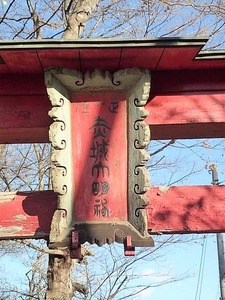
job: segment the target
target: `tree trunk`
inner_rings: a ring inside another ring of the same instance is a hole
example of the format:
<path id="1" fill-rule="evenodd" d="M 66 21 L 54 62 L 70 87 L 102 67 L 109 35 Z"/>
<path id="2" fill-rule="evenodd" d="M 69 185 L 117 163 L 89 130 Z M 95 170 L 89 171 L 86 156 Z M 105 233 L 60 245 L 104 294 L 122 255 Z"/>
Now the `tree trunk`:
<path id="1" fill-rule="evenodd" d="M 74 295 L 74 289 L 72 283 L 71 274 L 73 263 L 72 259 L 70 258 L 69 251 L 68 252 L 66 256 L 53 255 L 49 255 L 49 263 L 47 276 L 48 278 L 48 289 L 46 293 L 46 300 L 71 300 Z"/>
<path id="2" fill-rule="evenodd" d="M 62 38 L 66 40 L 75 39 L 76 39 L 80 38 L 82 34 L 86 24 L 89 19 L 92 12 L 96 7 L 99 1 L 99 0 L 79 0 L 73 5 L 72 1 L 71 0 L 68 6 L 65 10 L 67 25 L 63 34 Z"/>

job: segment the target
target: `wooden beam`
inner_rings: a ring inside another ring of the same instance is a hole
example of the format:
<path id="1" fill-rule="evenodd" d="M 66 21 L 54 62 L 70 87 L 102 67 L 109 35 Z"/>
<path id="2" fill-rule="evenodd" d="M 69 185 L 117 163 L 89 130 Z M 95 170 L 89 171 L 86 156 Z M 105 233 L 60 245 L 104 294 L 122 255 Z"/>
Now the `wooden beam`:
<path id="1" fill-rule="evenodd" d="M 57 198 L 55 193 L 51 191 L 44 191 L 42 192 L 18 192 L 0 193 L 0 239 L 34 238 L 35 239 L 44 238 L 48 239 L 52 217 L 57 205 Z"/>
<path id="2" fill-rule="evenodd" d="M 206 94 L 200 94 L 166 95 L 155 96 L 145 107 L 149 112 L 149 116 L 146 118 L 146 122 L 150 125 L 151 131 L 151 139 L 155 140 L 158 139 L 172 139 L 187 138 L 191 139 L 198 138 L 220 138 L 225 136 L 225 92 L 214 94 L 210 93 Z"/>
<path id="3" fill-rule="evenodd" d="M 0 112 L 1 116 L 0 121 L 0 143 L 37 143 L 48 142 L 48 130 L 51 123 L 51 119 L 48 115 L 48 112 L 51 108 L 44 83 L 44 74 L 23 74 L 22 76 L 17 74 L 4 75 L 0 74 Z"/>
<path id="4" fill-rule="evenodd" d="M 151 139 L 158 140 L 170 139 L 195 138 L 220 138 L 225 136 L 225 85 L 224 83 L 225 69 L 215 69 L 211 70 L 181 70 L 152 72 L 152 79 L 150 100 L 145 108 L 149 111 L 149 115 L 145 121 L 150 125 L 151 133 Z"/>
<path id="5" fill-rule="evenodd" d="M 225 127 L 225 86 L 224 82 L 225 74 L 225 70 L 196 70 L 152 72 L 152 82 L 150 100 L 145 108 L 149 111 L 149 115 L 145 121 L 151 126 L 152 139 L 205 138 L 220 137 L 224 137 Z M 14 74 L 4 76 L 0 74 L 0 143 L 19 143 L 48 142 L 48 129 L 51 123 L 48 113 L 50 109 L 50 104 L 44 83 L 44 74 L 24 74 L 21 76 Z"/>
<path id="6" fill-rule="evenodd" d="M 147 207 L 148 217 L 148 226 L 150 234 L 169 233 L 179 233 L 183 234 L 190 233 L 216 233 L 225 231 L 225 224 L 224 220 L 225 210 L 225 202 L 224 198 L 225 190 L 225 186 L 182 186 L 178 187 L 163 187 L 151 188 L 147 194 L 151 204 Z M 45 191 L 41 192 L 26 192 L 0 193 L 0 239 L 32 238 L 35 239 L 44 238 L 48 239 L 52 217 L 57 205 L 57 195 L 52 191 Z"/>
<path id="7" fill-rule="evenodd" d="M 212 232 L 216 233 L 225 231 L 225 224 L 224 220 L 225 212 L 225 201 L 224 197 L 225 193 L 225 186 L 180 186 L 176 187 L 162 187 L 152 188 L 148 193 L 150 204 L 148 207 L 148 226 L 150 234 L 163 233 L 208 233 Z"/>
<path id="8" fill-rule="evenodd" d="M 47 94 L 38 95 L 37 93 L 33 95 L 18 95 L 0 96 L 0 143 L 40 143 L 49 141 L 48 136 L 48 130 L 51 123 L 51 119 L 48 115 L 48 111 L 50 110 L 50 102 L 48 99 Z"/>
<path id="9" fill-rule="evenodd" d="M 224 79 L 225 77 L 225 69 L 207 69 L 205 70 L 179 70 L 173 71 L 169 70 L 165 71 L 150 71 L 151 75 L 151 92 L 150 100 L 157 95 L 168 95 L 197 94 L 220 93 L 225 91 Z M 36 73 L 31 74 L 27 73 L 19 74 L 0 74 L 0 96 L 19 95 L 41 95 L 46 94 L 46 90 L 44 82 L 44 72 Z M 56 60 L 52 63 L 44 67 L 56 66 Z M 65 66 L 69 68 L 69 64 Z"/>
<path id="10" fill-rule="evenodd" d="M 152 140 L 162 139 L 201 138 L 221 138 L 225 136 L 225 93 L 217 93 L 219 94 L 197 95 L 172 95 L 156 96 L 144 107 L 149 111 L 149 115 L 146 119 L 146 123 L 150 125 Z M 51 118 L 47 115 L 50 108 L 50 102 L 46 94 L 41 95 L 34 95 L 0 96 L 0 111 L 1 115 L 0 122 L 0 143 L 22 143 L 48 142 L 48 130 L 51 123 Z"/>
<path id="11" fill-rule="evenodd" d="M 156 95 L 172 95 L 191 94 L 189 93 L 198 94 L 203 94 L 214 93 L 219 92 L 220 93 L 225 91 L 224 79 L 225 77 L 225 68 L 218 68 L 201 70 L 197 70 L 193 69 L 174 70 L 156 71 L 152 71 L 151 74 L 152 79 L 151 82 L 151 93 L 153 97 Z M 219 61 L 213 61 L 218 63 Z"/>
<path id="12" fill-rule="evenodd" d="M 225 122 L 215 123 L 211 122 L 213 123 L 201 123 L 179 124 L 168 124 L 154 125 L 150 125 L 151 135 L 151 140 L 158 140 L 179 139 L 192 139 L 203 138 L 201 139 L 208 138 L 224 138 L 225 136 Z"/>
<path id="13" fill-rule="evenodd" d="M 6 96 L 31 95 L 33 96 L 46 94 L 46 90 L 44 82 L 44 73 L 32 74 L 27 73 L 19 74 L 1 74 L 0 72 L 0 96 Z"/>
<path id="14" fill-rule="evenodd" d="M 49 127 L 28 127 L 30 128 L 25 127 L 19 128 L 10 127 L 8 128 L 0 128 L 0 144 L 12 144 L 33 143 L 49 143 L 48 128 Z"/>

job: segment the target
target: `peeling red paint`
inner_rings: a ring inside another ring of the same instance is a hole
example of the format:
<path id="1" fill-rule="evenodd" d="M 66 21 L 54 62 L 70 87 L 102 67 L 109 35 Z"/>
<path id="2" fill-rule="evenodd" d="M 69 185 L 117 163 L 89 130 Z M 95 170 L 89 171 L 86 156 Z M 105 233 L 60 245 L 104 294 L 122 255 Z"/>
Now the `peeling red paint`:
<path id="1" fill-rule="evenodd" d="M 225 210 L 225 201 L 224 197 L 225 193 L 225 186 L 180 186 L 176 187 L 171 187 L 164 193 L 162 193 L 162 188 L 153 188 L 147 193 L 150 200 L 150 204 L 148 208 L 148 227 L 151 233 L 156 233 L 160 232 L 163 233 L 172 232 L 176 233 L 199 232 L 221 232 L 225 231 L 225 224 L 224 220 Z"/>
<path id="2" fill-rule="evenodd" d="M 204 233 L 211 232 L 221 232 L 225 231 L 225 224 L 224 220 L 225 210 L 225 186 L 182 186 L 178 187 L 170 187 L 166 192 L 162 192 L 162 187 L 156 188 L 151 188 L 147 195 L 151 204 L 147 207 L 148 217 L 148 226 L 149 230 L 152 234 L 163 233 L 187 233 L 200 232 Z M 11 193 L 10 197 L 8 193 L 0 193 L 0 239 L 11 238 L 48 238 L 52 216 L 56 208 L 57 196 L 53 191 L 47 191 L 43 192 L 23 193 Z M 8 201 L 1 201 L 4 197 Z"/>
<path id="3" fill-rule="evenodd" d="M 46 191 L 42 192 L 38 192 L 28 193 L 24 192 L 6 193 L 1 193 L 0 196 L 0 239 L 7 238 L 23 238 L 27 237 L 32 238 L 44 238 L 48 237 L 50 230 L 51 220 L 54 212 L 56 208 L 56 203 L 57 201 L 56 194 L 51 191 Z"/>

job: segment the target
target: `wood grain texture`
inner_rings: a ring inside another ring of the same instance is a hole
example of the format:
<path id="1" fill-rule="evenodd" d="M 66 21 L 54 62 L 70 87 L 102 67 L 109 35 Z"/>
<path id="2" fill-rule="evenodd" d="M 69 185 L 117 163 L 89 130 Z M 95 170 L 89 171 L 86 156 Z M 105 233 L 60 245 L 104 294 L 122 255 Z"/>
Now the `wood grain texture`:
<path id="1" fill-rule="evenodd" d="M 57 198 L 56 194 L 51 191 L 44 191 L 42 192 L 14 192 L 0 193 L 0 239 L 34 238 L 35 239 L 44 238 L 48 239 L 50 230 L 51 220 L 54 212 L 56 208 Z"/>
<path id="2" fill-rule="evenodd" d="M 225 232 L 225 226 L 224 218 L 225 210 L 225 199 L 224 201 L 225 186 L 178 186 L 176 187 L 160 187 L 152 188 L 148 193 L 148 197 L 150 201 L 150 205 L 148 207 L 148 224 L 149 232 L 154 233 L 193 233 Z"/>
<path id="3" fill-rule="evenodd" d="M 150 189 L 147 194 L 150 203 L 147 207 L 148 223 L 148 229 L 150 234 L 169 233 L 179 233 L 183 234 L 190 233 L 216 233 L 225 231 L 224 215 L 225 213 L 225 203 L 224 198 L 225 190 L 225 186 L 180 186 L 178 187 L 155 187 Z M 50 226 L 53 214 L 57 206 L 57 195 L 52 191 L 46 191 L 42 192 L 34 192 L 30 193 L 26 192 L 0 193 L 0 239 L 17 238 L 48 238 L 50 231 Z"/>

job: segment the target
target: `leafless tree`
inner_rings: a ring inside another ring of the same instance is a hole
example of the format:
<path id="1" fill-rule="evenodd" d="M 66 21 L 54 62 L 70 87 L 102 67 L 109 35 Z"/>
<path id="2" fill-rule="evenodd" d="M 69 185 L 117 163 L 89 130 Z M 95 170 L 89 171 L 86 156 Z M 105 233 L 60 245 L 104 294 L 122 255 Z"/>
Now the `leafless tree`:
<path id="1" fill-rule="evenodd" d="M 210 164 L 216 163 L 219 167 L 220 179 L 220 184 L 224 183 L 223 175 L 225 170 L 224 153 L 225 146 L 224 139 L 197 139 L 195 140 L 183 140 L 155 141 L 151 141 L 149 148 L 149 151 L 151 158 L 148 163 L 148 166 L 151 172 L 152 181 L 152 185 L 158 186 L 161 185 L 169 186 L 178 185 L 184 185 L 211 184 Z M 205 181 L 199 181 L 199 179 L 203 179 L 206 178 Z"/>
<path id="2" fill-rule="evenodd" d="M 49 182 L 50 162 L 49 158 L 50 154 L 50 144 L 24 144 L 19 146 L 17 145 L 0 145 L 0 189 L 2 192 L 7 191 L 23 190 L 24 191 L 44 190 L 49 189 L 51 183 Z"/>
<path id="3" fill-rule="evenodd" d="M 225 13 L 225 6 L 224 1 L 204 0 L 181 0 L 174 1 L 166 0 L 139 0 L 135 1 L 117 0 L 82 0 L 47 1 L 45 0 L 4 0 L 0 6 L 0 17 L 1 39 L 22 39 L 61 38 L 66 39 L 89 38 L 131 38 L 154 37 L 189 36 L 208 36 L 211 38 L 208 47 L 223 47 L 224 43 L 224 37 L 225 23 L 224 19 Z"/>
<path id="4" fill-rule="evenodd" d="M 76 263 L 71 270 L 73 296 L 71 295 L 70 299 L 103 299 L 128 299 L 145 290 L 178 280 L 186 278 L 188 274 L 179 274 L 176 276 L 170 276 L 166 274 L 160 276 L 156 273 L 151 273 L 146 277 L 135 270 L 142 260 L 146 260 L 150 266 L 152 261 L 160 261 L 162 258 L 162 248 L 165 252 L 168 245 L 178 242 L 185 241 L 178 236 L 165 237 L 161 238 L 153 237 L 157 244 L 156 248 L 139 250 L 134 258 L 124 258 L 121 247 L 106 246 L 99 251 L 95 246 L 94 251 L 94 256 L 90 258 L 86 257 L 83 263 Z M 68 267 L 72 262 L 68 255 L 52 253 L 44 242 L 25 241 L 19 241 L 6 243 L 6 247 L 0 243 L 0 251 L 1 255 L 14 255 L 14 257 L 27 257 L 23 263 L 27 266 L 22 285 L 18 287 L 8 282 L 1 282 L 4 289 L 0 294 L 0 298 L 12 299 L 44 299 L 47 286 L 48 255 L 54 254 L 50 258 L 59 260 L 68 259 Z M 37 174 L 39 168 L 45 165 L 44 170 L 48 173 L 49 164 L 47 158 L 49 151 L 48 147 L 41 146 L 30 148 L 30 145 L 24 145 L 23 152 L 27 155 L 19 156 L 16 148 L 12 153 L 13 145 L 1 147 L 3 156 L 7 168 L 3 171 L 7 174 L 7 169 L 13 169 L 12 176 L 15 174 L 20 174 L 19 170 L 23 171 L 21 165 L 26 166 L 25 170 L 31 169 L 31 179 L 27 176 L 28 184 L 28 188 L 30 191 L 30 181 L 34 180 L 33 174 Z M 153 158 L 158 154 L 164 156 L 163 152 L 171 147 L 177 147 L 185 150 L 188 146 L 180 142 L 170 141 L 168 142 L 159 142 L 155 147 L 149 148 L 152 152 Z M 201 146 L 208 151 L 212 146 L 223 150 L 223 143 L 209 145 L 209 141 L 205 140 L 189 146 L 191 152 L 198 151 Z M 42 180 L 38 180 L 35 189 L 39 189 L 41 185 Z M 142 276 L 143 280 L 142 284 L 137 283 L 137 278 Z M 44 161 L 40 164 L 41 155 Z M 20 162 L 20 164 L 15 163 L 17 158 Z M 143 278 L 147 278 L 149 282 L 145 282 Z M 10 187 L 13 188 L 13 179 Z M 163 167 L 168 169 L 168 164 Z M 13 167 L 18 167 L 17 172 Z M 18 188 L 21 188 L 19 180 Z M 178 160 L 174 165 L 179 164 Z M 23 164 L 20 160 L 25 160 Z M 3 180 L 3 185 L 4 187 L 5 180 Z M 44 154 L 43 149 L 47 152 Z M 6 149 L 9 147 L 10 151 Z"/>
<path id="5" fill-rule="evenodd" d="M 67 39 L 90 38 L 131 38 L 154 37 L 192 36 L 210 36 L 210 41 L 207 45 L 208 48 L 217 48 L 224 47 L 225 13 L 225 1 L 203 0 L 179 0 L 175 1 L 165 0 L 139 0 L 135 1 L 117 0 L 63 0 L 0 0 L 0 39 L 4 40 L 11 39 L 37 39 L 58 38 Z M 17 189 L 32 190 L 49 188 L 50 184 L 48 175 L 50 167 L 48 159 L 50 150 L 48 145 L 32 145 L 17 147 L 2 145 L 0 149 L 0 187 L 2 191 L 9 191 Z M 26 275 L 29 288 L 23 295 L 21 291 L 11 289 L 11 299 L 15 299 L 20 294 L 20 299 L 41 299 L 44 288 L 40 290 L 46 278 L 42 276 L 42 258 L 46 256 L 40 248 L 36 255 L 36 259 Z M 103 282 L 108 282 L 109 292 L 104 299 L 112 299 L 122 291 L 129 281 L 127 271 L 131 262 L 126 265 L 121 259 L 115 260 L 113 256 L 113 269 L 105 269 L 105 275 L 98 284 L 103 287 Z M 72 281 L 69 288 L 70 298 L 74 292 L 81 294 L 83 298 L 99 293 L 101 297 L 104 290 L 98 289 L 94 290 L 90 280 L 90 272 L 88 272 L 88 289 L 77 283 L 72 286 Z M 69 256 L 61 254 L 50 254 L 51 265 L 63 263 L 68 266 L 69 272 L 73 263 Z M 157 151 L 162 148 L 175 147 L 174 143 L 170 141 L 166 146 L 162 145 Z M 10 287 L 9 285 L 5 294 L 0 297 L 9 299 Z M 158 161 L 149 163 L 156 164 L 158 168 L 163 159 L 157 157 Z M 176 182 L 172 175 L 170 184 Z M 33 243 L 27 247 L 38 247 Z M 110 274 L 114 274 L 114 281 L 112 281 Z M 66 276 L 70 277 L 70 271 Z M 136 291 L 132 290 L 130 295 Z"/>
<path id="6" fill-rule="evenodd" d="M 121 252 L 121 247 L 117 245 L 105 246 L 99 248 L 96 246 L 87 246 L 95 255 L 87 259 L 82 263 L 76 264 L 72 274 L 72 281 L 74 290 L 74 294 L 70 299 L 109 299 L 131 299 L 144 291 L 148 290 L 167 284 L 185 279 L 192 275 L 186 273 L 172 274 L 170 269 L 155 271 L 153 266 L 158 262 L 161 262 L 165 256 L 169 247 L 177 243 L 182 244 L 193 242 L 193 238 L 189 236 L 186 240 L 178 236 L 167 236 L 163 238 L 155 238 L 156 247 L 149 249 L 138 249 L 135 257 L 124 257 Z M 45 299 L 45 294 L 47 287 L 46 271 L 48 266 L 48 258 L 49 250 L 44 243 L 37 243 L 26 241 L 20 241 L 19 247 L 16 246 L 17 250 L 17 254 L 12 251 L 10 255 L 17 255 L 19 254 L 27 268 L 24 272 L 24 279 L 18 287 L 12 282 L 11 284 L 2 277 L 1 284 L 2 288 L 0 294 L 0 299 L 20 299 L 29 300 L 38 299 L 40 300 Z"/>

